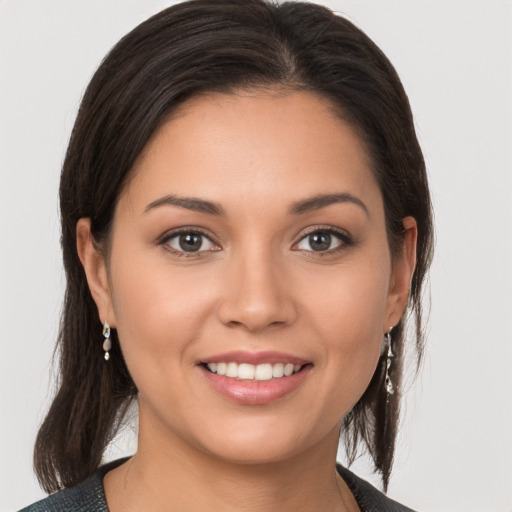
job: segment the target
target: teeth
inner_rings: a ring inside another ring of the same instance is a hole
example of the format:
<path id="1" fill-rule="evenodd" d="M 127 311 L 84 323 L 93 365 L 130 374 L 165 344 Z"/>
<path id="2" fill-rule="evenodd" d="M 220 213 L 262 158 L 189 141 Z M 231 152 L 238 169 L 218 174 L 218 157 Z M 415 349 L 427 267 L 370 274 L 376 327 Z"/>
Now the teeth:
<path id="1" fill-rule="evenodd" d="M 216 372 L 218 375 L 225 375 L 226 373 L 226 363 L 224 363 L 220 362 L 222 363 L 217 363 L 217 367 Z"/>
<path id="2" fill-rule="evenodd" d="M 274 365 L 273 364 L 272 374 L 274 378 L 279 378 L 284 376 L 284 364 L 282 363 L 278 363 Z"/>
<path id="3" fill-rule="evenodd" d="M 289 376 L 300 371 L 303 365 L 295 365 L 291 363 L 286 364 L 280 363 L 273 364 L 267 363 L 256 365 L 245 363 L 238 364 L 234 362 L 221 362 L 217 363 L 208 363 L 207 367 L 212 373 L 242 380 L 246 380 L 267 381 L 273 378 L 280 378 Z"/>
<path id="4" fill-rule="evenodd" d="M 271 364 L 261 364 L 256 366 L 255 373 L 255 380 L 265 381 L 268 380 L 272 379 L 273 375 L 272 366 Z"/>
<path id="5" fill-rule="evenodd" d="M 238 377 L 238 367 L 237 363 L 231 362 L 227 364 L 226 373 L 225 375 L 228 377 L 234 378 Z"/>
<path id="6" fill-rule="evenodd" d="M 236 377 L 246 380 L 250 380 L 254 379 L 255 375 L 255 367 L 254 365 L 242 363 L 243 364 L 238 365 L 238 371 Z M 232 363 L 235 364 L 236 366 L 236 363 Z"/>

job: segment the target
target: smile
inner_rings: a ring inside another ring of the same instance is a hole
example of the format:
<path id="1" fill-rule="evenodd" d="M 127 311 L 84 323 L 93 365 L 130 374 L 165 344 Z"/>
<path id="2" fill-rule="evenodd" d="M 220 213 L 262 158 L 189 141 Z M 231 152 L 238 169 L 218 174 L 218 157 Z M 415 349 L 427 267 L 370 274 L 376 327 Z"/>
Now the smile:
<path id="1" fill-rule="evenodd" d="M 303 365 L 290 363 L 277 363 L 273 364 L 269 363 L 258 364 L 256 365 L 247 363 L 225 362 L 211 363 L 205 364 L 209 371 L 218 375 L 240 380 L 266 381 L 288 377 L 300 371 Z"/>
<path id="2" fill-rule="evenodd" d="M 210 357 L 205 360 L 198 362 L 197 367 L 212 390 L 230 401 L 243 405 L 264 405 L 278 400 L 296 391 L 308 378 L 314 365 L 311 362 L 292 355 L 275 352 L 252 353 L 245 351 L 236 351 Z"/>

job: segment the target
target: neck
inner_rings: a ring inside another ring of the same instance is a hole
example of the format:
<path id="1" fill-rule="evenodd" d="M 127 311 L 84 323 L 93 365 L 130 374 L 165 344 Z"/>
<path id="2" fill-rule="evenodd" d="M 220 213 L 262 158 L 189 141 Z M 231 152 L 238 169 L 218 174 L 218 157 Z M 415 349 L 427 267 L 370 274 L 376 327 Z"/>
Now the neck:
<path id="1" fill-rule="evenodd" d="M 139 448 L 133 458 L 106 476 L 105 486 L 109 508 L 112 512 L 148 509 L 157 512 L 172 510 L 188 511 L 211 510 L 258 512 L 272 510 L 288 511 L 307 510 L 338 511 L 358 509 L 348 488 L 335 472 L 338 431 L 333 431 L 325 440 L 301 454 L 291 456 L 283 460 L 261 464 L 241 464 L 223 460 L 197 449 L 182 441 L 176 440 L 165 447 L 153 440 L 159 437 L 148 436 L 141 430 L 139 434 Z"/>

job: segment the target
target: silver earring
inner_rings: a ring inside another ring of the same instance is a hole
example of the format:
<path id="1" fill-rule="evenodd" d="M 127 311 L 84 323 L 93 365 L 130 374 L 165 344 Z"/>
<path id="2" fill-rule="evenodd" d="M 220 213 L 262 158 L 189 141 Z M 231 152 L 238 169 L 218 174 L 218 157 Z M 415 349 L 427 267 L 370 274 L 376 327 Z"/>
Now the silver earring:
<path id="1" fill-rule="evenodd" d="M 110 357 L 109 352 L 112 346 L 110 336 L 110 327 L 107 321 L 104 322 L 102 333 L 104 337 L 103 348 L 104 352 L 105 350 L 104 359 L 108 361 Z"/>
<path id="2" fill-rule="evenodd" d="M 388 395 L 393 395 L 395 391 L 393 384 L 390 377 L 389 372 L 392 363 L 392 359 L 394 356 L 394 352 L 393 354 L 392 347 L 391 332 L 392 328 L 390 328 L 388 332 L 385 334 L 387 347 L 386 373 L 385 378 L 385 388 Z"/>

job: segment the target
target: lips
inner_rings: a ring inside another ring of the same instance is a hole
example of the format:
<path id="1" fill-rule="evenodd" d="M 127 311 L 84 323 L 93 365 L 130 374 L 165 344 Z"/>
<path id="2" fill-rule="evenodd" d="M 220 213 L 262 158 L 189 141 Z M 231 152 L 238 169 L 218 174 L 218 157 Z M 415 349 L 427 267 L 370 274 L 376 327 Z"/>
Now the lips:
<path id="1" fill-rule="evenodd" d="M 284 397 L 295 390 L 303 383 L 312 367 L 311 363 L 300 358 L 286 354 L 275 352 L 265 352 L 255 353 L 239 351 L 214 356 L 201 361 L 199 365 L 203 375 L 215 391 L 231 401 L 249 405 L 260 405 L 269 403 Z"/>

